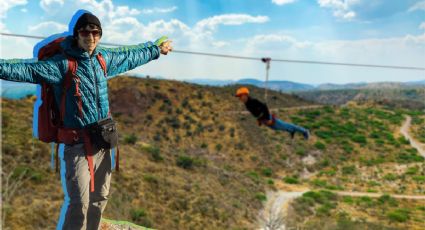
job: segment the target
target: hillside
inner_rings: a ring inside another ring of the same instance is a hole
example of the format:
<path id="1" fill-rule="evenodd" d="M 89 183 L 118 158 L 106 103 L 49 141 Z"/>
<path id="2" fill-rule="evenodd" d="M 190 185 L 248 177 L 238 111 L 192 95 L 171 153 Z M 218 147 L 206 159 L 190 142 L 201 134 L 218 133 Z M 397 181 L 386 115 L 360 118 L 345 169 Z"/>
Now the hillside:
<path id="1" fill-rule="evenodd" d="M 400 88 L 390 89 L 392 88 L 374 89 L 355 89 L 333 90 L 320 90 L 300 92 L 293 93 L 304 99 L 332 105 L 341 105 L 351 101 L 355 101 L 360 103 L 364 103 L 368 101 L 372 101 L 383 106 L 412 109 L 425 109 L 425 87 L 419 87 L 408 89 Z"/>
<path id="2" fill-rule="evenodd" d="M 308 143 L 298 136 L 292 141 L 286 133 L 276 132 L 256 125 L 254 117 L 237 111 L 244 111 L 244 107 L 232 96 L 236 86 L 222 87 L 208 87 L 173 81 L 119 77 L 109 81 L 111 110 L 120 130 L 121 172 L 113 175 L 111 197 L 105 212 L 105 219 L 127 220 L 143 226 L 159 229 L 253 229 L 259 227 L 258 214 L 267 198 L 266 193 L 289 186 L 307 187 L 311 189 L 343 190 L 369 192 L 424 194 L 424 159 L 397 133 L 407 113 L 412 116 L 416 135 L 420 137 L 425 118 L 421 112 L 413 110 L 383 108 L 373 104 L 350 104 L 344 107 L 308 108 L 309 103 L 296 96 L 274 92 L 269 92 L 269 104 L 282 119 L 304 125 L 312 130 L 313 136 Z M 6 226 L 10 229 L 54 229 L 63 197 L 58 176 L 50 170 L 50 151 L 48 145 L 31 139 L 32 105 L 34 97 L 20 100 L 2 100 L 3 116 L 2 124 L 3 132 L 3 203 L 6 216 Z M 392 226 L 396 229 L 403 229 L 403 225 L 398 224 L 392 225 L 386 214 L 394 209 L 383 210 L 374 207 L 364 218 L 365 223 L 378 226 Z M 313 212 L 303 216 L 300 209 L 291 213 L 297 221 L 304 216 L 306 226 L 320 218 Z M 416 215 L 421 215 L 422 201 L 410 201 L 402 204 L 402 208 L 414 208 Z M 338 214 L 333 207 L 327 207 L 326 218 L 336 221 Z M 402 222 L 408 226 L 420 226 L 423 222 L 415 217 Z M 357 218 L 355 210 L 347 209 L 346 221 Z M 262 98 L 264 90 L 252 87 L 253 95 Z M 376 211 L 385 213 L 382 219 L 376 219 Z M 294 106 L 307 108 L 292 110 L 286 108 Z"/>
<path id="3" fill-rule="evenodd" d="M 122 159 L 122 172 L 113 175 L 112 193 L 105 215 L 108 219 L 128 220 L 144 226 L 162 229 L 198 229 L 202 226 L 212 229 L 231 227 L 236 228 L 252 227 L 255 223 L 257 211 L 261 208 L 261 198 L 265 188 L 263 181 L 248 173 L 259 171 L 271 162 L 265 158 L 266 151 L 259 153 L 257 144 L 264 142 L 264 138 L 256 138 L 257 134 L 265 131 L 257 127 L 253 118 L 228 115 L 225 111 L 242 110 L 242 106 L 233 95 L 235 87 L 223 88 L 203 87 L 172 81 L 119 77 L 109 82 L 111 110 L 119 124 Z M 59 175 L 50 171 L 50 146 L 31 138 L 33 98 L 18 100 L 2 100 L 3 116 L 3 189 L 18 187 L 3 199 L 6 216 L 6 225 L 11 229 L 52 229 L 58 218 L 60 207 L 63 197 L 59 181 Z M 308 105 L 308 103 L 297 98 L 272 92 L 269 99 L 271 106 L 277 105 L 281 106 Z M 262 95 L 262 90 L 254 88 L 252 93 Z M 9 184 L 5 184 L 7 176 L 10 176 Z M 254 157 L 262 160 L 252 161 Z"/>

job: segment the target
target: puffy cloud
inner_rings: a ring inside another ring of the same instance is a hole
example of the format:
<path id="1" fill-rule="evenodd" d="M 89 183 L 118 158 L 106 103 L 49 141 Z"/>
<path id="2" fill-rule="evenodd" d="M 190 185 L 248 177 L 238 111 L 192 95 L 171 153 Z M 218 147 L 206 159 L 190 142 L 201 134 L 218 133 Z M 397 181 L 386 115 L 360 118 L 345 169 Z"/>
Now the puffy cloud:
<path id="1" fill-rule="evenodd" d="M 43 36 L 48 36 L 52 34 L 59 33 L 66 31 L 68 27 L 66 25 L 52 21 L 48 21 L 37 24 L 38 25 L 29 26 L 29 30 L 30 34 L 42 35 Z"/>
<path id="2" fill-rule="evenodd" d="M 217 27 L 219 25 L 241 25 L 247 23 L 264 23 L 270 20 L 267 16 L 253 16 L 245 14 L 222 14 L 224 15 L 219 15 L 207 18 L 200 21 L 195 25 L 195 29 L 199 31 L 203 31 L 208 30 L 214 31 Z"/>
<path id="3" fill-rule="evenodd" d="M 230 44 L 229 42 L 221 41 L 214 41 L 216 42 L 212 42 L 212 45 L 217 48 L 221 48 L 227 46 L 231 45 Z"/>
<path id="4" fill-rule="evenodd" d="M 350 8 L 355 5 L 360 3 L 360 0 L 318 0 L 318 2 L 319 6 L 325 8 L 329 8 L 333 10 L 333 15 L 336 17 L 347 20 L 351 20 L 356 17 L 356 12 L 355 12 Z"/>
<path id="5" fill-rule="evenodd" d="M 280 58 L 288 58 L 309 59 L 331 61 L 341 61 L 363 63 L 405 65 L 409 66 L 414 65 L 420 66 L 425 52 L 425 33 L 421 35 L 407 35 L 403 37 L 376 39 L 344 40 L 335 40 L 315 42 L 306 41 L 302 41 L 290 36 L 282 34 L 275 34 L 257 35 L 248 39 L 245 49 L 251 56 L 266 55 L 278 58 L 282 55 Z"/>
<path id="6" fill-rule="evenodd" d="M 296 1 L 297 0 L 272 0 L 272 4 L 273 3 L 277 5 L 283 5 L 292 3 Z"/>
<path id="7" fill-rule="evenodd" d="M 44 11 L 48 12 L 53 9 L 56 9 L 64 5 L 64 0 L 41 0 L 40 2 L 40 6 Z"/>
<path id="8" fill-rule="evenodd" d="M 421 29 L 425 30 L 425 22 L 423 22 L 419 25 L 419 29 Z"/>
<path id="9" fill-rule="evenodd" d="M 27 3 L 27 1 L 25 0 L 4 0 L 0 1 L 0 18 L 5 18 L 8 11 L 12 8 L 16 6 L 22 5 L 26 5 Z"/>
<path id="10" fill-rule="evenodd" d="M 162 13 L 168 13 L 173 12 L 179 8 L 176 6 L 172 6 L 174 7 L 164 8 L 159 8 L 143 9 L 142 12 L 143 14 L 147 14 Z"/>
<path id="11" fill-rule="evenodd" d="M 409 8 L 408 12 L 409 10 L 409 12 L 419 10 L 425 11 L 425 1 L 420 1 L 422 2 L 418 2 Z"/>

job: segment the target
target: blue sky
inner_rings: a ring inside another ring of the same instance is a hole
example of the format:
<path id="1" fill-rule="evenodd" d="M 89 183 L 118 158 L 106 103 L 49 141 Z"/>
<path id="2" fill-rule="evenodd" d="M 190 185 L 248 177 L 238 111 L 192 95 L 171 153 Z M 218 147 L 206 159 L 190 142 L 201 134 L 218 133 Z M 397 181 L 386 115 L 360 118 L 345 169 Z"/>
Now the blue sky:
<path id="1" fill-rule="evenodd" d="M 269 56 L 273 58 L 295 59 L 425 67 L 425 0 L 218 0 L 214 1 L 188 0 L 157 0 L 153 1 L 105 0 L 44 0 L 38 1 L 16 0 L 2 0 L 0 4 L 0 30 L 6 32 L 47 36 L 51 34 L 65 31 L 72 16 L 78 9 L 86 9 L 99 16 L 103 24 L 104 34 L 101 41 L 127 44 L 131 44 L 154 40 L 162 35 L 167 35 L 173 40 L 175 49 L 229 54 L 258 57 Z M 131 72 L 177 79 L 206 78 L 222 79 L 264 78 L 264 65 L 259 62 L 201 57 L 174 53 Z M 313 84 L 329 82 L 335 83 L 389 81 L 412 81 L 425 79 L 425 71 L 392 70 L 277 63 L 272 63 L 270 78 L 274 80 L 287 80 Z M 1 58 L 30 58 L 36 40 L 9 38 L 2 36 L 1 41 Z"/>

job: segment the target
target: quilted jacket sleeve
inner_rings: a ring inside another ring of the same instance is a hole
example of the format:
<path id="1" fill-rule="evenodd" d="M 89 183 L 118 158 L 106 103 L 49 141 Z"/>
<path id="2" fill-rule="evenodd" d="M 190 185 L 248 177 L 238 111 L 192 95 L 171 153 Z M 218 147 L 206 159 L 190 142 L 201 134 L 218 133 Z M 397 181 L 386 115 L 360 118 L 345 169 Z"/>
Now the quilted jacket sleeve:
<path id="1" fill-rule="evenodd" d="M 160 51 L 158 46 L 151 42 L 149 42 L 131 46 L 124 46 L 116 48 L 107 48 L 101 47 L 100 51 L 105 58 L 107 69 L 108 76 L 112 77 L 119 74 L 133 69 L 139 66 L 147 63 L 158 58 L 160 55 Z"/>
<path id="2" fill-rule="evenodd" d="M 0 79 L 19 82 L 23 82 L 39 84 L 42 83 L 54 84 L 58 84 L 61 82 L 62 78 L 66 72 L 66 63 L 62 60 L 54 60 L 54 59 L 43 61 L 38 61 L 35 59 L 11 59 L 7 60 L 3 59 L 0 59 Z"/>

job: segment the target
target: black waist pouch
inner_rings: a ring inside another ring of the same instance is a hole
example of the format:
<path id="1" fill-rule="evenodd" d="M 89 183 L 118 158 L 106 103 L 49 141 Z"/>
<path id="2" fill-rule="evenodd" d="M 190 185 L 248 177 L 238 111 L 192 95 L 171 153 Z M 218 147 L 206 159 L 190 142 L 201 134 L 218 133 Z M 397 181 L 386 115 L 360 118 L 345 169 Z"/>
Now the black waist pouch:
<path id="1" fill-rule="evenodd" d="M 88 129 L 91 140 L 97 147 L 106 149 L 110 149 L 115 147 L 118 143 L 118 134 L 115 121 L 112 120 L 112 118 L 108 118 L 100 120 L 92 125 L 89 126 Z"/>

